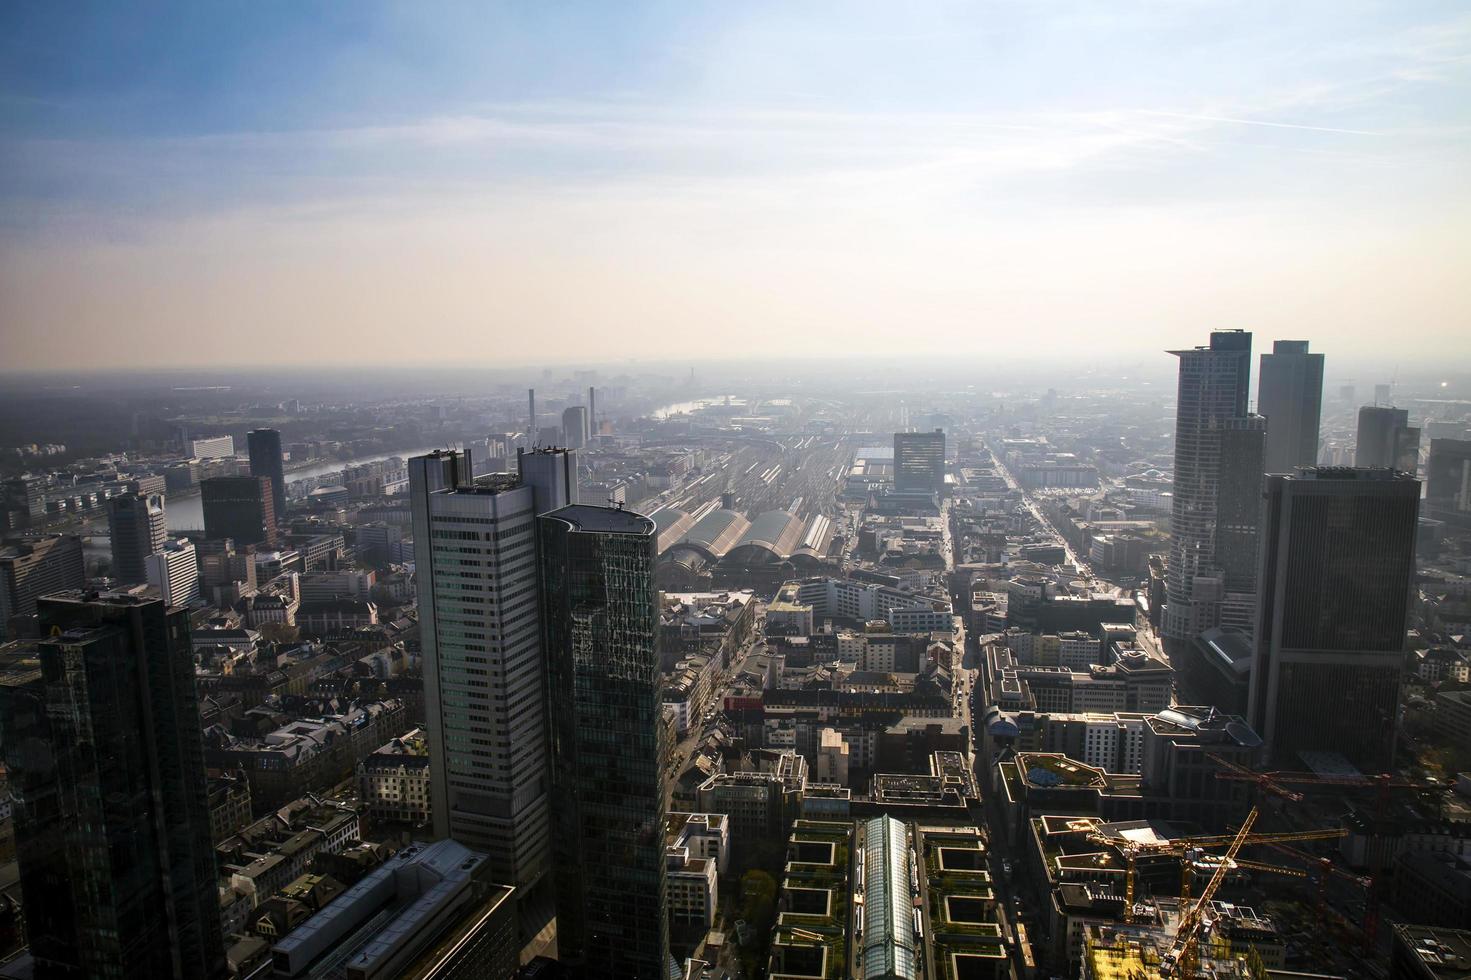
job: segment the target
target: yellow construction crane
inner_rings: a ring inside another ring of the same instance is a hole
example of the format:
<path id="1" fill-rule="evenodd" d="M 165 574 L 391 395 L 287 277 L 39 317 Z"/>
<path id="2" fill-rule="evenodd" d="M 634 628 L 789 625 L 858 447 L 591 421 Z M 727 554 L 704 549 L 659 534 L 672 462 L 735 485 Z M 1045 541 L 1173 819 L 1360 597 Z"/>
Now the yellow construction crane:
<path id="1" fill-rule="evenodd" d="M 1238 835 L 1223 835 L 1190 837 L 1152 843 L 1135 841 L 1117 834 L 1110 834 L 1095 830 L 1087 834 L 1088 841 L 1116 848 L 1126 860 L 1124 920 L 1132 923 L 1136 881 L 1136 861 L 1141 856 L 1183 856 L 1187 850 L 1232 846 Z M 1293 832 L 1248 834 L 1243 846 L 1262 844 L 1279 844 L 1298 841 L 1335 839 L 1345 836 L 1348 830 L 1341 828 Z M 1249 862 L 1236 861 L 1236 867 L 1251 867 Z M 1273 866 L 1263 865 L 1260 870 L 1279 870 Z"/>
<path id="2" fill-rule="evenodd" d="M 1199 897 L 1192 903 L 1182 907 L 1182 914 L 1174 942 L 1162 958 L 1159 971 L 1163 977 L 1175 977 L 1177 965 L 1181 977 L 1187 980 L 1194 977 L 1198 941 L 1210 904 L 1236 857 L 1250 835 L 1250 829 L 1257 819 L 1259 810 L 1253 807 L 1235 836 L 1225 856 Z"/>

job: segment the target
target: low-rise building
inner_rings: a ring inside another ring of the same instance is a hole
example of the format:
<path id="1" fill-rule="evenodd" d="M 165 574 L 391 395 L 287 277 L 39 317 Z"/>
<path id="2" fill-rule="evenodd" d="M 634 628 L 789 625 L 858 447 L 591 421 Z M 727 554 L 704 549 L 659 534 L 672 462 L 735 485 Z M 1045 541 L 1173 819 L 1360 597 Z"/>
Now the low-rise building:
<path id="1" fill-rule="evenodd" d="M 340 976 L 347 980 L 468 980 L 472 977 L 488 980 L 508 980 L 516 971 L 519 949 L 512 888 L 489 879 L 489 858 L 450 839 L 428 844 L 412 845 L 366 876 L 274 945 L 272 953 L 276 977 L 322 979 Z"/>
<path id="2" fill-rule="evenodd" d="M 424 825 L 431 820 L 430 780 L 431 762 L 424 733 L 416 728 L 392 740 L 368 755 L 357 766 L 359 797 L 366 809 L 365 815 L 370 821 Z"/>

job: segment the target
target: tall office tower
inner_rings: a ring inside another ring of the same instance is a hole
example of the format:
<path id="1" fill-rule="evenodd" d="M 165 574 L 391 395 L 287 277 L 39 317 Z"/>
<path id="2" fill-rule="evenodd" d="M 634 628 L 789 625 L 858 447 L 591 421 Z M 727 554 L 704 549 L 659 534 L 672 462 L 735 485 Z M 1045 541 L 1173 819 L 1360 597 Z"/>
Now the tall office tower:
<path id="1" fill-rule="evenodd" d="M 248 432 L 247 436 L 250 470 L 251 476 L 271 478 L 273 509 L 278 525 L 284 525 L 286 518 L 286 503 L 284 461 L 280 432 L 274 429 L 259 429 Z"/>
<path id="2" fill-rule="evenodd" d="M 526 444 L 526 448 L 530 449 L 535 447 L 537 436 L 536 412 L 535 403 L 535 388 L 528 388 L 528 422 Z"/>
<path id="3" fill-rule="evenodd" d="M 1388 384 L 1376 384 L 1374 387 L 1374 405 L 1389 404 L 1391 397 L 1392 386 Z"/>
<path id="4" fill-rule="evenodd" d="M 146 558 L 148 584 L 158 589 L 162 600 L 169 605 L 184 605 L 200 596 L 200 570 L 195 547 L 187 537 L 164 542 L 160 549 Z"/>
<path id="5" fill-rule="evenodd" d="M 588 403 L 587 401 L 589 432 L 591 436 L 595 436 L 599 433 L 596 410 L 595 388 L 589 385 L 588 392 Z"/>
<path id="6" fill-rule="evenodd" d="M 1209 346 L 1171 352 L 1179 358 L 1171 541 L 1166 580 L 1167 597 L 1162 630 L 1167 639 L 1188 640 L 1219 624 L 1220 602 L 1224 597 L 1223 572 L 1216 552 L 1218 537 L 1218 502 L 1223 466 L 1223 434 L 1229 422 L 1246 418 L 1250 379 L 1252 334 L 1240 330 L 1212 332 Z"/>
<path id="7" fill-rule="evenodd" d="M 19 789 L 14 821 L 26 926 L 37 977 L 101 977 L 130 980 L 219 977 L 225 970 L 203 749 L 190 646 L 188 613 L 154 598 L 73 591 L 43 598 L 38 605 L 43 637 L 37 648 L 40 669 L 6 671 L 0 679 L 0 720 L 12 787 Z"/>
<path id="8" fill-rule="evenodd" d="M 1219 444 L 1220 471 L 1216 499 L 1215 554 L 1220 573 L 1220 600 L 1215 625 L 1251 632 L 1255 624 L 1259 567 L 1259 532 L 1261 519 L 1265 448 L 1270 431 L 1269 422 L 1259 414 L 1224 421 L 1214 432 Z"/>
<path id="9" fill-rule="evenodd" d="M 657 653 L 656 530 L 653 520 L 619 509 L 579 505 L 544 514 L 539 521 L 542 602 L 551 728 L 554 858 L 557 886 L 558 948 L 562 960 L 612 978 L 664 977 L 668 950 L 664 840 L 665 812 L 659 662 Z"/>
<path id="10" fill-rule="evenodd" d="M 1267 756 L 1287 768 L 1307 768 L 1296 755 L 1305 751 L 1340 752 L 1363 771 L 1382 771 L 1391 767 L 1396 736 L 1401 675 L 1414 582 L 1420 483 L 1410 476 L 1387 469 L 1318 469 L 1267 478 L 1258 631 L 1249 698 L 1250 721 L 1265 741 Z"/>
<path id="11" fill-rule="evenodd" d="M 83 547 L 80 537 L 58 534 L 0 544 L 0 639 L 6 639 L 25 620 L 37 614 L 37 598 L 58 591 L 82 588 L 86 580 Z"/>
<path id="12" fill-rule="evenodd" d="M 945 436 L 943 430 L 936 429 L 929 432 L 895 432 L 894 437 L 894 472 L 895 490 L 899 492 L 928 492 L 943 493 L 945 472 Z"/>
<path id="13" fill-rule="evenodd" d="M 275 545 L 277 534 L 273 480 L 263 476 L 237 476 L 206 479 L 200 482 L 206 539 L 232 538 L 237 547 L 252 544 Z"/>
<path id="14" fill-rule="evenodd" d="M 137 584 L 147 581 L 146 557 L 160 549 L 168 537 L 164 497 L 158 494 L 124 494 L 107 499 L 107 507 L 112 559 L 112 576 L 123 584 Z"/>
<path id="15" fill-rule="evenodd" d="M 1267 420 L 1265 459 L 1265 473 L 1294 473 L 1297 467 L 1312 467 L 1317 463 L 1324 363 L 1324 355 L 1309 353 L 1309 341 L 1274 341 L 1272 354 L 1261 354 L 1258 381 L 1257 411 Z"/>
<path id="16" fill-rule="evenodd" d="M 1355 467 L 1383 467 L 1396 469 L 1413 474 L 1417 472 L 1420 430 L 1408 425 L 1408 410 L 1377 406 L 1364 406 L 1359 409 L 1355 458 Z"/>
<path id="17" fill-rule="evenodd" d="M 496 880 L 517 886 L 518 914 L 524 936 L 534 934 L 552 918 L 548 821 L 546 721 L 535 540 L 537 514 L 576 502 L 575 454 L 564 449 L 519 454 L 517 476 L 497 474 L 472 483 L 469 454 L 444 451 L 409 459 L 409 475 L 424 672 L 426 733 L 432 758 L 430 790 L 436 837 L 447 836 L 489 856 Z"/>
<path id="18" fill-rule="evenodd" d="M 1463 520 L 1471 518 L 1471 440 L 1455 439 L 1431 439 L 1427 468 L 1426 505 L 1433 515 L 1459 518 Z"/>
<path id="19" fill-rule="evenodd" d="M 588 410 L 585 406 L 571 406 L 564 410 L 562 417 L 562 428 L 563 442 L 566 447 L 572 449 L 580 449 L 586 446 L 589 435 Z"/>

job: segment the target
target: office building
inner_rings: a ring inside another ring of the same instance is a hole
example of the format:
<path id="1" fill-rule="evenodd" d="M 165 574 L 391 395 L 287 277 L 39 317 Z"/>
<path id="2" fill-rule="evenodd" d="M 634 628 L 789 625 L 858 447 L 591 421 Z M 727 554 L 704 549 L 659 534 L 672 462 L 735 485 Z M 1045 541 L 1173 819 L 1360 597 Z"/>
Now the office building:
<path id="1" fill-rule="evenodd" d="M 232 538 L 236 547 L 263 543 L 274 546 L 277 538 L 277 524 L 274 503 L 274 486 L 271 477 L 254 476 L 214 477 L 200 482 L 206 539 Z"/>
<path id="2" fill-rule="evenodd" d="M 1373 467 L 1392 468 L 1413 474 L 1417 473 L 1420 432 L 1418 428 L 1408 426 L 1408 410 L 1378 406 L 1364 406 L 1359 409 L 1355 457 L 1355 466 L 1360 468 Z"/>
<path id="3" fill-rule="evenodd" d="M 665 852 L 664 726 L 660 723 L 657 592 L 654 585 L 656 528 L 653 520 L 621 509 L 576 505 L 545 514 L 538 521 L 551 735 L 553 799 L 552 815 L 557 885 L 558 948 L 563 960 L 607 977 L 648 978 L 664 976 L 668 951 Z"/>
<path id="4" fill-rule="evenodd" d="M 562 436 L 565 447 L 573 449 L 580 449 L 586 446 L 590 435 L 589 426 L 589 414 L 586 406 L 571 406 L 564 410 L 562 417 Z"/>
<path id="5" fill-rule="evenodd" d="M 14 816 L 21 885 L 31 954 L 36 959 L 36 976 L 93 977 L 142 980 L 221 977 L 225 969 L 203 751 L 187 613 L 153 598 L 72 591 L 41 599 L 38 610 L 43 638 L 38 644 L 39 670 L 6 673 L 0 681 L 0 720 L 11 783 L 20 801 Z"/>
<path id="6" fill-rule="evenodd" d="M 516 934 L 513 889 L 495 882 L 487 857 L 448 839 L 434 843 L 413 843 L 353 885 L 272 947 L 273 977 L 300 980 L 505 980 L 515 975 L 519 946 Z"/>
<path id="7" fill-rule="evenodd" d="M 158 589 L 161 597 L 166 604 L 173 606 L 185 605 L 200 597 L 200 574 L 195 547 L 187 537 L 165 542 L 161 548 L 146 559 L 148 584 Z"/>
<path id="8" fill-rule="evenodd" d="M 1278 340 L 1274 342 L 1272 354 L 1261 354 L 1258 381 L 1257 412 L 1267 420 L 1265 458 L 1265 472 L 1291 474 L 1299 467 L 1316 465 L 1317 459 L 1324 365 L 1324 354 L 1309 353 L 1309 341 Z"/>
<path id="9" fill-rule="evenodd" d="M 1391 470 L 1321 469 L 1267 478 L 1259 620 L 1249 699 L 1250 723 L 1264 739 L 1266 755 L 1290 768 L 1302 768 L 1296 754 L 1306 751 L 1339 752 L 1360 769 L 1379 772 L 1391 766 L 1396 736 L 1400 683 L 1414 580 L 1420 481 Z"/>
<path id="10" fill-rule="evenodd" d="M 1240 330 L 1212 332 L 1209 346 L 1170 352 L 1179 358 L 1171 537 L 1166 584 L 1167 598 L 1162 632 L 1169 639 L 1187 640 L 1218 624 L 1225 586 L 1218 548 L 1218 504 L 1229 439 L 1222 439 L 1228 423 L 1247 418 L 1252 334 Z"/>
<path id="11" fill-rule="evenodd" d="M 280 433 L 274 429 L 256 429 L 247 434 L 250 476 L 270 478 L 271 482 L 273 508 L 277 523 L 285 524 L 286 504 L 284 462 Z"/>
<path id="12" fill-rule="evenodd" d="M 1426 474 L 1426 506 L 1433 516 L 1455 517 L 1464 520 L 1471 519 L 1471 439 L 1431 439 Z"/>
<path id="13" fill-rule="evenodd" d="M 943 493 L 945 486 L 945 434 L 940 428 L 929 432 L 899 432 L 894 434 L 894 489 L 898 492 Z"/>
<path id="14" fill-rule="evenodd" d="M 233 457 L 234 453 L 233 437 L 227 435 L 223 436 L 189 440 L 189 451 L 191 456 L 198 459 L 221 459 Z"/>
<path id="15" fill-rule="evenodd" d="M 121 584 L 138 584 L 147 581 L 146 559 L 162 547 L 168 536 L 163 495 L 124 494 L 107 499 L 107 509 L 112 558 L 112 577 Z"/>
<path id="16" fill-rule="evenodd" d="M 25 621 L 36 614 L 37 598 L 58 591 L 81 588 L 86 583 L 82 541 L 77 535 L 57 535 L 0 543 L 0 640 L 16 634 L 34 632 L 25 626 Z"/>
<path id="17" fill-rule="evenodd" d="M 1270 430 L 1267 421 L 1259 414 L 1227 420 L 1218 427 L 1220 469 L 1216 498 L 1215 554 L 1220 573 L 1220 603 L 1212 626 L 1222 626 L 1250 631 L 1254 624 L 1257 576 L 1259 571 L 1259 527 L 1261 516 L 1265 442 Z"/>
<path id="18" fill-rule="evenodd" d="M 447 836 L 488 856 L 495 880 L 515 886 L 523 931 L 534 935 L 551 917 L 546 727 L 536 553 L 536 514 L 576 502 L 575 454 L 563 449 L 518 454 L 518 476 L 496 474 L 472 483 L 469 454 L 442 451 L 409 460 L 410 495 L 424 669 L 425 731 L 431 760 L 431 809 L 436 836 Z"/>

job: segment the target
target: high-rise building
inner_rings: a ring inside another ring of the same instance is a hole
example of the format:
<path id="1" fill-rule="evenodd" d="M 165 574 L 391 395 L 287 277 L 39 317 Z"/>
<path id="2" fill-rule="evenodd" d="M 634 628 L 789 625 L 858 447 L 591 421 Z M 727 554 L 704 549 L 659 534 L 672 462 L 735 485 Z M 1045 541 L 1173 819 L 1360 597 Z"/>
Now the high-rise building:
<path id="1" fill-rule="evenodd" d="M 942 429 L 926 432 L 898 432 L 894 434 L 894 485 L 897 492 L 924 492 L 943 493 L 945 488 L 945 435 Z"/>
<path id="2" fill-rule="evenodd" d="M 1228 420 L 1218 426 L 1220 470 L 1216 500 L 1215 554 L 1220 573 L 1221 598 L 1215 624 L 1251 632 L 1254 624 L 1259 568 L 1259 530 L 1261 518 L 1265 444 L 1270 424 L 1259 414 Z"/>
<path id="3" fill-rule="evenodd" d="M 1463 519 L 1471 518 L 1471 440 L 1455 439 L 1431 439 L 1427 466 L 1426 507 L 1434 515 Z"/>
<path id="4" fill-rule="evenodd" d="M 234 453 L 233 436 L 221 436 L 190 440 L 189 447 L 191 456 L 200 459 L 220 459 L 232 457 Z"/>
<path id="5" fill-rule="evenodd" d="M 146 558 L 160 549 L 168 536 L 164 497 L 159 494 L 124 494 L 107 499 L 107 508 L 112 558 L 112 577 L 122 584 L 138 584 L 147 581 Z"/>
<path id="6" fill-rule="evenodd" d="M 1267 420 L 1265 459 L 1265 473 L 1292 473 L 1299 467 L 1317 465 L 1324 365 L 1324 354 L 1309 352 L 1309 341 L 1278 340 L 1274 342 L 1272 354 L 1261 354 L 1258 383 L 1257 412 Z"/>
<path id="7" fill-rule="evenodd" d="M 488 856 L 494 880 L 514 885 L 523 933 L 533 934 L 551 918 L 546 723 L 536 550 L 536 514 L 576 502 L 575 454 L 561 449 L 519 454 L 517 477 L 498 473 L 472 483 L 469 454 L 441 451 L 408 461 L 424 669 L 426 736 L 433 760 L 430 786 L 436 836 L 447 836 Z"/>
<path id="8" fill-rule="evenodd" d="M 38 645 L 39 670 L 7 670 L 0 674 L 0 721 L 12 788 L 18 790 L 14 821 L 27 934 L 38 977 L 100 977 L 128 980 L 219 977 L 225 972 L 203 748 L 186 610 L 169 607 L 158 598 L 74 592 L 45 597 L 38 605 L 43 638 Z"/>
<path id="9" fill-rule="evenodd" d="M 286 519 L 286 485 L 281 437 L 279 431 L 274 429 L 258 429 L 248 432 L 247 437 L 250 471 L 251 476 L 270 478 L 271 483 L 274 516 L 278 524 L 284 524 Z"/>
<path id="10" fill-rule="evenodd" d="M 232 538 L 237 547 L 252 544 L 276 544 L 277 526 L 274 505 L 274 486 L 271 478 L 262 476 L 213 477 L 200 482 L 206 539 Z"/>
<path id="11" fill-rule="evenodd" d="M 45 517 L 45 494 L 46 480 L 42 477 L 27 474 L 6 480 L 0 484 L 0 528 L 19 529 Z"/>
<path id="12" fill-rule="evenodd" d="M 586 446 L 589 436 L 589 418 L 587 406 L 570 406 L 564 410 L 562 417 L 562 435 L 565 446 L 572 449 L 580 449 Z"/>
<path id="13" fill-rule="evenodd" d="M 0 544 L 0 640 L 8 637 L 13 629 L 12 622 L 18 623 L 37 614 L 37 598 L 58 591 L 83 588 L 86 578 L 82 541 L 78 536 L 57 534 L 38 538 L 32 538 Z"/>
<path id="14" fill-rule="evenodd" d="M 195 547 L 187 537 L 164 542 L 160 549 L 146 558 L 148 584 L 158 589 L 164 602 L 172 606 L 183 606 L 200 596 L 200 571 Z"/>
<path id="15" fill-rule="evenodd" d="M 1412 477 L 1389 469 L 1321 469 L 1267 478 L 1258 628 L 1249 699 L 1250 722 L 1265 741 L 1267 755 L 1290 768 L 1306 768 L 1293 756 L 1303 751 L 1337 751 L 1363 770 L 1381 771 L 1393 764 L 1401 675 L 1413 591 L 1420 483 Z"/>
<path id="16" fill-rule="evenodd" d="M 1380 406 L 1364 406 L 1359 409 L 1355 458 L 1355 467 L 1379 467 L 1392 468 L 1413 474 L 1417 472 L 1420 432 L 1419 428 L 1408 426 L 1408 410 Z"/>
<path id="17" fill-rule="evenodd" d="M 1218 550 L 1218 512 L 1224 463 L 1223 454 L 1234 441 L 1222 433 L 1241 430 L 1227 427 L 1229 422 L 1246 419 L 1250 379 L 1252 334 L 1240 330 L 1212 332 L 1209 346 L 1171 352 L 1179 358 L 1171 541 L 1166 581 L 1167 595 L 1162 631 L 1168 639 L 1188 640 L 1217 625 L 1226 584 Z"/>
<path id="18" fill-rule="evenodd" d="M 556 510 L 539 518 L 543 621 L 551 727 L 554 859 L 557 884 L 558 950 L 564 960 L 609 978 L 665 977 L 668 952 L 664 834 L 666 803 L 657 651 L 656 530 L 653 520 L 621 509 L 580 505 Z"/>

